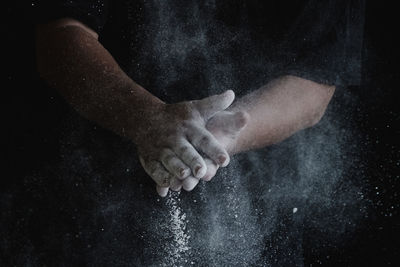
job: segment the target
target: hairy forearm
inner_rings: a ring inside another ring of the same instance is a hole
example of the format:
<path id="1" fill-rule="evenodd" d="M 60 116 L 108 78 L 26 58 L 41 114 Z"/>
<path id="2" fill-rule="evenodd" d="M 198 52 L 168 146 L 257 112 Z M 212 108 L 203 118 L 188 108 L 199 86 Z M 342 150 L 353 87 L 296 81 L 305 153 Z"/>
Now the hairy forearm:
<path id="1" fill-rule="evenodd" d="M 129 78 L 121 69 L 109 53 L 97 40 L 97 36 L 80 25 L 76 25 L 69 23 L 37 26 L 36 36 L 38 69 L 41 76 L 53 87 L 83 116 L 121 135 L 126 135 L 134 139 L 134 129 L 130 129 L 129 125 L 140 126 L 140 121 L 150 109 L 155 110 L 162 102 Z"/>
<path id="2" fill-rule="evenodd" d="M 321 118 L 334 92 L 335 87 L 320 84 L 294 76 L 284 76 L 274 80 L 261 88 L 245 96 L 237 101 L 231 109 L 245 111 L 250 115 L 247 126 L 242 130 L 235 145 L 231 150 L 231 155 L 243 151 L 264 147 L 281 141 L 302 129 L 315 125 Z"/>

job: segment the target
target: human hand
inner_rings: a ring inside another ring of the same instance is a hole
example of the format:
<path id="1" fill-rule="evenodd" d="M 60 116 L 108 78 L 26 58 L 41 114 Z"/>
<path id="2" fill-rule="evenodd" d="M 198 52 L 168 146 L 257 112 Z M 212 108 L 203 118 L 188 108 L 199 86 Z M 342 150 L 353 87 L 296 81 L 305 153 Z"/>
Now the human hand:
<path id="1" fill-rule="evenodd" d="M 175 104 L 164 104 L 148 115 L 144 116 L 142 123 L 137 131 L 134 133 L 140 161 L 145 171 L 157 183 L 157 191 L 161 196 L 165 196 L 173 178 L 183 179 L 197 180 L 205 176 L 207 172 L 207 164 L 203 158 L 199 153 L 203 154 L 216 164 L 223 167 L 229 163 L 229 155 L 226 150 L 206 128 L 207 121 L 217 113 L 224 110 L 230 106 L 234 99 L 234 92 L 230 90 L 222 94 L 208 97 L 201 100 L 188 101 Z"/>
<path id="2" fill-rule="evenodd" d="M 248 113 L 242 111 L 236 112 L 222 111 L 218 113 L 207 122 L 206 127 L 214 136 L 229 154 L 233 153 L 237 139 L 241 131 L 246 125 L 249 119 Z M 178 191 L 183 187 L 184 190 L 189 191 L 193 190 L 198 183 L 200 179 L 189 177 L 183 180 L 181 179 L 173 178 L 170 186 L 171 190 Z M 216 163 L 208 158 L 205 158 L 204 160 L 207 166 L 207 170 L 206 174 L 201 178 L 206 181 L 210 181 L 215 175 L 220 166 Z M 168 189 L 162 189 L 165 190 L 168 192 Z"/>

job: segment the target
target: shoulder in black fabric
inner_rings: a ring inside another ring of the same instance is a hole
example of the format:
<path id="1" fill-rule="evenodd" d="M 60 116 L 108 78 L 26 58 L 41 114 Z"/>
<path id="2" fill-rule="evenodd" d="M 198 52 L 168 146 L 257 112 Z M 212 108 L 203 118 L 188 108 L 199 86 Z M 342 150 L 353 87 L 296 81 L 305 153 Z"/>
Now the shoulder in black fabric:
<path id="1" fill-rule="evenodd" d="M 32 2 L 32 12 L 35 22 L 42 23 L 61 18 L 73 18 L 82 22 L 97 32 L 101 32 L 106 20 L 108 12 L 108 0 L 90 0 L 82 1 L 72 0 L 68 1 L 64 0 L 58 0 L 54 1 L 46 0 L 38 0 Z"/>

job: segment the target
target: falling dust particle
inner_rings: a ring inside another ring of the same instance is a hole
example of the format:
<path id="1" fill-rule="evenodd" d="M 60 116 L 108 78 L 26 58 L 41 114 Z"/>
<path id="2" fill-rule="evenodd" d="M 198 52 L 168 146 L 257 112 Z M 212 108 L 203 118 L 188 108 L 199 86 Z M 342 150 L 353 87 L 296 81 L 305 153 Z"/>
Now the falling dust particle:
<path id="1" fill-rule="evenodd" d="M 293 213 L 295 213 L 299 210 L 296 208 L 297 207 L 293 208 Z"/>
<path id="2" fill-rule="evenodd" d="M 190 237 L 186 232 L 186 214 L 182 210 L 179 204 L 180 200 L 179 196 L 179 192 L 174 193 L 170 193 L 166 202 L 168 209 L 169 209 L 170 223 L 169 227 L 172 234 L 172 240 L 167 246 L 167 258 L 165 262 L 166 266 L 182 266 L 183 263 L 188 261 L 184 257 L 186 252 L 191 249 L 188 244 Z"/>

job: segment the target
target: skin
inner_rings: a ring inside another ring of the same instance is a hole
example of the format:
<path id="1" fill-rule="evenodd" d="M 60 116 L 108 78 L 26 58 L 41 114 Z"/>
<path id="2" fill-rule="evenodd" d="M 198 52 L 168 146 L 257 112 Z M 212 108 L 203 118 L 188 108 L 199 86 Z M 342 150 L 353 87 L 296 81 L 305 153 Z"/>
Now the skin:
<path id="1" fill-rule="evenodd" d="M 123 72 L 109 53 L 98 41 L 97 33 L 76 20 L 66 18 L 43 25 L 38 25 L 36 37 L 38 69 L 43 79 L 56 89 L 83 116 L 120 135 L 128 138 L 138 146 L 139 159 L 145 170 L 157 184 L 157 192 L 164 197 L 170 188 L 176 190 L 184 189 L 190 191 L 196 186 L 200 178 L 207 181 L 215 175 L 219 167 L 225 167 L 229 162 L 230 156 L 248 150 L 262 147 L 281 141 L 297 131 L 315 125 L 321 118 L 335 90 L 334 86 L 328 86 L 293 76 L 281 76 L 233 103 L 235 94 L 231 91 L 202 99 L 172 104 L 166 104 L 133 81 Z"/>
<path id="2" fill-rule="evenodd" d="M 207 170 L 205 161 L 199 153 L 203 153 L 215 163 L 225 166 L 229 163 L 229 155 L 223 147 L 205 127 L 207 121 L 217 113 L 225 109 L 232 103 L 234 96 L 233 91 L 229 91 L 220 95 L 213 96 L 200 100 L 167 105 L 155 116 L 148 118 L 147 125 L 139 134 L 141 142 L 137 144 L 141 163 L 147 173 L 156 181 L 158 186 L 169 186 L 171 180 L 175 177 L 182 180 L 187 178 L 194 179 L 200 179 L 205 175 Z"/>
<path id="3" fill-rule="evenodd" d="M 227 108 L 234 101 L 234 93 L 230 91 L 218 96 L 211 96 L 201 100 L 196 100 L 173 104 L 166 104 L 130 79 L 121 69 L 104 47 L 98 42 L 96 33 L 76 21 L 66 19 L 45 25 L 38 26 L 37 33 L 37 49 L 38 69 L 41 75 L 48 83 L 59 91 L 74 108 L 84 116 L 113 131 L 132 140 L 137 145 L 141 163 L 146 171 L 159 186 L 169 186 L 174 175 L 182 179 L 192 176 L 200 179 L 206 172 L 206 165 L 200 152 L 222 166 L 226 166 L 229 162 L 229 155 L 210 132 L 205 128 L 205 122 L 216 113 Z"/>
<path id="4" fill-rule="evenodd" d="M 335 87 L 323 85 L 294 76 L 284 76 L 270 82 L 266 85 L 236 101 L 232 106 L 225 111 L 219 113 L 208 121 L 207 128 L 228 152 L 231 156 L 244 151 L 260 148 L 280 142 L 298 131 L 313 126 L 319 122 L 323 115 L 333 95 Z M 214 177 L 219 167 L 219 165 L 207 160 L 207 174 L 201 179 L 208 181 Z M 176 181 L 173 190 L 180 190 L 182 186 L 191 190 L 198 184 L 189 180 L 178 183 Z M 231 117 L 226 117 L 232 113 Z M 237 113 L 239 110 L 242 114 Z"/>

